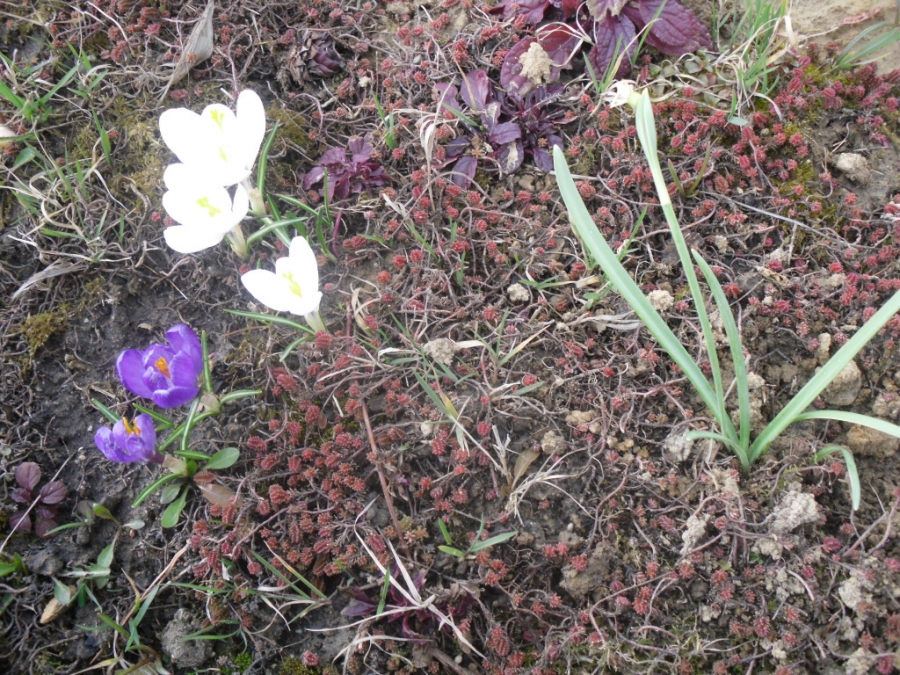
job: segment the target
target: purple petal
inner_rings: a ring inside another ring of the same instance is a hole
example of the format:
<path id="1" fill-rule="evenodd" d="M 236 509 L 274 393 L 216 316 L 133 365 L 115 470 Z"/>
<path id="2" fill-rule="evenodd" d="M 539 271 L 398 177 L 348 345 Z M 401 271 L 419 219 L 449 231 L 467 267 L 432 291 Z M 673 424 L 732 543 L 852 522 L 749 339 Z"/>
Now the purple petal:
<path id="1" fill-rule="evenodd" d="M 156 440 L 156 432 L 152 417 L 147 414 L 143 413 L 136 416 L 134 420 L 134 426 L 138 428 L 141 432 L 140 437 L 149 452 L 155 452 Z"/>
<path id="2" fill-rule="evenodd" d="M 174 386 L 168 389 L 162 389 L 154 392 L 152 399 L 155 404 L 162 408 L 172 408 L 179 407 L 194 399 L 199 391 L 199 387 L 188 387 Z"/>
<path id="3" fill-rule="evenodd" d="M 169 363 L 169 367 L 172 383 L 177 386 L 192 386 L 196 387 L 198 379 L 202 371 L 202 365 L 200 361 L 187 354 L 178 354 Z"/>
<path id="4" fill-rule="evenodd" d="M 108 427 L 102 427 L 96 431 L 94 439 L 96 445 L 101 452 L 108 460 L 118 462 L 127 462 L 132 461 L 127 456 L 117 445 L 113 439 L 113 431 Z"/>
<path id="5" fill-rule="evenodd" d="M 175 352 L 189 354 L 198 360 L 202 358 L 202 347 L 200 339 L 196 332 L 189 326 L 185 324 L 177 324 L 169 329 L 166 333 L 166 337 Z"/>
<path id="6" fill-rule="evenodd" d="M 124 419 L 120 419 L 113 427 L 111 431 L 107 428 L 100 428 L 95 436 L 95 442 L 103 454 L 112 461 L 123 462 L 141 462 L 146 461 L 161 462 L 162 456 L 155 450 L 156 440 L 156 434 L 152 419 L 149 415 L 142 414 L 135 417 L 134 421 L 130 425 L 134 432 L 129 432 Z"/>
<path id="7" fill-rule="evenodd" d="M 117 359 L 116 366 L 117 375 L 125 388 L 132 393 L 143 398 L 150 398 L 152 391 L 145 382 L 143 377 L 144 373 L 144 352 L 136 349 L 130 349 L 122 352 Z"/>

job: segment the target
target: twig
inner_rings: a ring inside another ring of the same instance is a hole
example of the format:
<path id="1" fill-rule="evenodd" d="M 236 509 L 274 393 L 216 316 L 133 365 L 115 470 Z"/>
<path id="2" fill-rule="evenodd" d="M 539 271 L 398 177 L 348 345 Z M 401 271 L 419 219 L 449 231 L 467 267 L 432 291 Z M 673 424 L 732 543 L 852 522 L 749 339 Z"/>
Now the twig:
<path id="1" fill-rule="evenodd" d="M 375 439 L 365 402 L 360 401 L 365 425 L 368 437 L 375 461 L 375 466 L 383 492 L 388 510 L 401 547 L 407 558 L 412 559 L 407 545 L 402 535 L 402 532 L 390 492 L 383 470 L 383 463 L 381 459 Z"/>

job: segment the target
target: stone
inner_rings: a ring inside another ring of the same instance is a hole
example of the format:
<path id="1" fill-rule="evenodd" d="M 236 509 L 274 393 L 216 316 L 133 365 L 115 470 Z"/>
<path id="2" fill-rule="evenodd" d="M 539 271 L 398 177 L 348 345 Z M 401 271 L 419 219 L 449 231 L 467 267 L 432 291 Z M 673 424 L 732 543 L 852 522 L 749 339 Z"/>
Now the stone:
<path id="1" fill-rule="evenodd" d="M 856 399 L 860 391 L 862 384 L 862 374 L 859 368 L 854 361 L 850 361 L 822 393 L 822 397 L 829 405 L 842 407 L 851 405 Z"/>
<path id="2" fill-rule="evenodd" d="M 848 178 L 852 182 L 859 184 L 868 182 L 871 178 L 871 171 L 866 158 L 857 153 L 846 152 L 834 155 L 831 160 L 831 164 Z"/>
<path id="3" fill-rule="evenodd" d="M 529 292 L 522 284 L 514 283 L 507 288 L 507 294 L 511 302 L 526 302 L 530 301 L 531 297 Z"/>
<path id="4" fill-rule="evenodd" d="M 769 527 L 769 533 L 773 535 L 783 535 L 791 532 L 798 527 L 804 524 L 816 522 L 819 516 L 817 504 L 813 495 L 800 491 L 799 485 L 793 484 L 784 495 L 779 503 L 772 512 L 772 520 Z"/>
<path id="5" fill-rule="evenodd" d="M 880 457 L 886 458 L 895 455 L 900 447 L 900 439 L 880 431 L 860 425 L 854 425 L 847 434 L 847 444 L 852 454 L 861 456 Z"/>

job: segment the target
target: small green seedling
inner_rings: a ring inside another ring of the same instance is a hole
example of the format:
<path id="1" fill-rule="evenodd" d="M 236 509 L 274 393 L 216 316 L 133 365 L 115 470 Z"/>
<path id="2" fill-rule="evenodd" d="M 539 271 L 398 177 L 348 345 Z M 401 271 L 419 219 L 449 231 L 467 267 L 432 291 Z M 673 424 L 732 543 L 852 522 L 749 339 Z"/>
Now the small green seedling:
<path id="1" fill-rule="evenodd" d="M 438 549 L 443 552 L 460 559 L 465 559 L 473 556 L 479 552 L 495 545 L 503 543 L 518 535 L 517 531 L 504 532 L 484 540 L 479 539 L 484 529 L 484 517 L 482 516 L 479 528 L 471 545 L 464 551 L 452 546 L 452 538 L 446 525 L 443 520 L 437 520 L 438 524 L 445 541 L 447 545 L 439 545 Z"/>

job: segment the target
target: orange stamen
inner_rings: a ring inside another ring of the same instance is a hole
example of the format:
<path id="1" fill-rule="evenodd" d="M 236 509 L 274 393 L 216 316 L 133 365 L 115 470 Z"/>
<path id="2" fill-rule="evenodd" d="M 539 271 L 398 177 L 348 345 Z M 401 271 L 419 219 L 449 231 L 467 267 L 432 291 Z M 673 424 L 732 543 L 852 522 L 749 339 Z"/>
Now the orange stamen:
<path id="1" fill-rule="evenodd" d="M 127 417 L 123 417 L 122 420 L 127 434 L 134 434 L 140 437 L 141 433 L 140 428 L 134 423 L 129 421 Z"/>
<path id="2" fill-rule="evenodd" d="M 168 378 L 171 378 L 171 374 L 166 360 L 164 357 L 159 357 L 154 363 L 155 366 L 159 371 L 163 375 Z"/>

